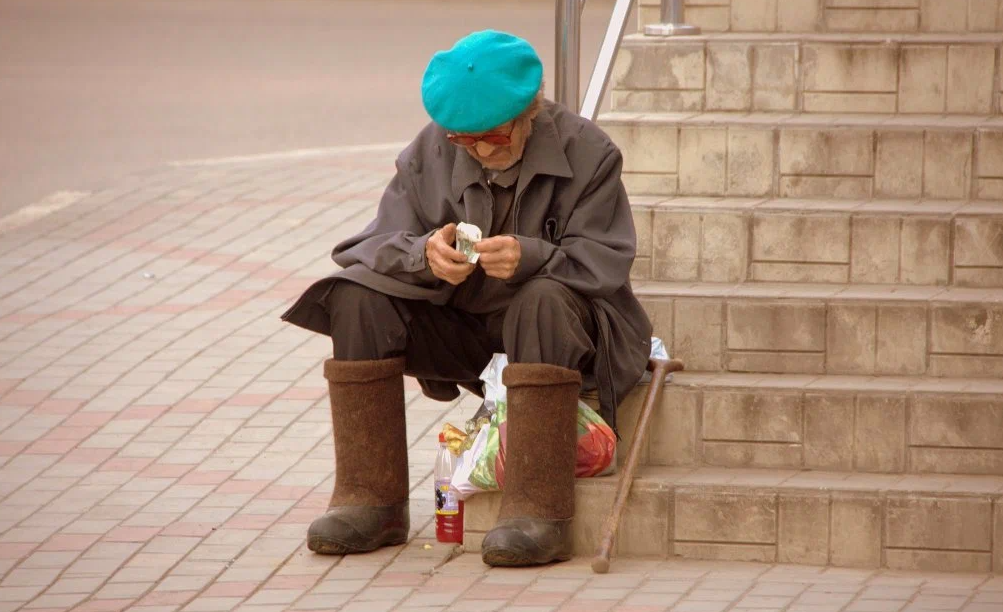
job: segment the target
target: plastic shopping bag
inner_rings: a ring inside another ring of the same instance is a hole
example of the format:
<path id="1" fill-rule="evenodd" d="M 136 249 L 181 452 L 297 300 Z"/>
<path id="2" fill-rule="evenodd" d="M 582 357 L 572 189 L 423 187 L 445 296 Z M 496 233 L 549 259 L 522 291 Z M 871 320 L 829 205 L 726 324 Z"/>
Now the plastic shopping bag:
<path id="1" fill-rule="evenodd" d="M 505 461 L 505 446 L 507 426 L 506 390 L 502 382 L 501 374 L 507 364 L 507 357 L 503 354 L 496 354 L 480 376 L 485 385 L 485 407 L 490 414 L 490 421 L 480 426 L 468 449 L 462 453 L 453 474 L 452 485 L 462 500 L 478 491 L 500 490 L 504 485 Z M 584 403 L 579 400 L 577 418 L 576 477 L 590 477 L 603 473 L 611 464 L 615 458 L 616 437 L 613 431 L 597 413 Z M 548 432 L 542 431 L 538 434 L 544 439 Z"/>

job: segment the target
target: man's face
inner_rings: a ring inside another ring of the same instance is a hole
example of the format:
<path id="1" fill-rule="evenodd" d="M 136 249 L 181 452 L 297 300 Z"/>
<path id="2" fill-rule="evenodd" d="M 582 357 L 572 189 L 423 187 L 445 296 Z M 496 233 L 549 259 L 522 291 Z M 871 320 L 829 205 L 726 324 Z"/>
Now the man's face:
<path id="1" fill-rule="evenodd" d="M 508 136 L 510 143 L 506 145 L 496 144 L 483 140 L 479 140 L 471 145 L 459 144 L 476 160 L 486 169 L 497 170 L 504 170 L 510 168 L 522 158 L 527 140 L 531 132 L 532 118 L 527 115 L 523 115 L 513 120 L 486 132 L 474 134 L 458 134 L 457 136 L 471 136 L 475 138 L 487 136 Z"/>

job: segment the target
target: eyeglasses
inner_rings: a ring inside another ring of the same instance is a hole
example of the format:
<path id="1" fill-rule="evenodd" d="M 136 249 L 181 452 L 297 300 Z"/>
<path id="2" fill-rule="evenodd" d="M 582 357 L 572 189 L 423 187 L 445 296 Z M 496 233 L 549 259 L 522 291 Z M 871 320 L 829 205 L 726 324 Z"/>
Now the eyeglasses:
<path id="1" fill-rule="evenodd" d="M 515 122 L 513 122 L 507 134 L 492 132 L 480 135 L 458 134 L 447 134 L 447 139 L 454 144 L 467 147 L 475 146 L 478 142 L 483 141 L 489 144 L 497 146 L 509 146 L 512 142 L 512 135 L 515 126 Z"/>

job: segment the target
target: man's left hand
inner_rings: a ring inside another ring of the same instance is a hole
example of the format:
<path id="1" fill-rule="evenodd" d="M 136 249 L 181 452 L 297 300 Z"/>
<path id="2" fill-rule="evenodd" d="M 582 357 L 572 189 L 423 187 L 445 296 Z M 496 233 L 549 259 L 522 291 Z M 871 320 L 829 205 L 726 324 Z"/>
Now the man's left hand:
<path id="1" fill-rule="evenodd" d="M 510 279 L 514 275 L 521 258 L 521 247 L 518 239 L 513 236 L 503 235 L 480 240 L 474 245 L 474 249 L 480 254 L 479 262 L 487 276 L 504 280 Z"/>

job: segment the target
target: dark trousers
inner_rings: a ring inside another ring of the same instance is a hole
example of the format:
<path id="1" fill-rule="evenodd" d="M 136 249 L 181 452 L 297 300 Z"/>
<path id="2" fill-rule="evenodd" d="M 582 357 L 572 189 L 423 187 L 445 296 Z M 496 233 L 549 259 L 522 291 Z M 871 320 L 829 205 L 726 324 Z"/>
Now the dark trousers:
<path id="1" fill-rule="evenodd" d="M 406 374 L 425 380 L 456 382 L 468 388 L 479 387 L 479 375 L 495 353 L 505 352 L 512 363 L 546 363 L 580 371 L 586 379 L 585 389 L 591 387 L 591 372 L 596 346 L 596 328 L 587 299 L 558 282 L 547 279 L 533 279 L 522 286 L 505 309 L 485 314 L 474 314 L 449 306 L 437 306 L 425 301 L 407 300 L 386 295 L 358 284 L 345 281 L 336 282 L 328 296 L 327 308 L 330 315 L 334 358 L 338 360 L 372 360 L 404 355 Z"/>

